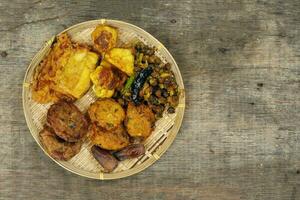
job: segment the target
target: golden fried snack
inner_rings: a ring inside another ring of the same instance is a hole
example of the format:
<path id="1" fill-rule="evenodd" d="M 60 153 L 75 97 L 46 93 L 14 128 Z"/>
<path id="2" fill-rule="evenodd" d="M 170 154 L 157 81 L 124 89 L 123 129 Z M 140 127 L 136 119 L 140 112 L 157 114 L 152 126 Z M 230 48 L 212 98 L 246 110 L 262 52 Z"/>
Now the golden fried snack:
<path id="1" fill-rule="evenodd" d="M 129 135 L 133 137 L 141 137 L 146 138 L 151 134 L 155 120 L 155 117 L 152 111 L 148 106 L 144 105 L 135 106 L 133 103 L 129 103 L 128 105 L 125 122 L 125 125 L 127 129 Z"/>
<path id="2" fill-rule="evenodd" d="M 90 75 L 94 70 L 96 66 L 98 59 L 98 55 L 92 52 L 85 48 L 77 47 L 75 51 L 68 57 L 68 60 L 62 60 L 61 63 L 62 67 L 60 71 L 58 71 L 55 80 L 56 85 L 55 85 L 54 89 L 62 93 L 70 95 L 76 98 L 80 98 L 82 95 L 86 93 L 90 86 Z"/>
<path id="3" fill-rule="evenodd" d="M 81 142 L 72 143 L 64 141 L 56 135 L 52 131 L 49 127 L 45 127 L 39 134 L 39 138 L 42 144 L 49 155 L 55 159 L 60 160 L 68 160 L 74 156 L 80 151 L 81 147 Z"/>
<path id="4" fill-rule="evenodd" d="M 118 32 L 116 28 L 106 25 L 98 25 L 92 33 L 92 38 L 94 45 L 96 49 L 99 53 L 104 53 L 116 46 L 118 34 Z"/>
<path id="5" fill-rule="evenodd" d="M 36 102 L 41 103 L 45 103 L 54 102 L 58 100 L 63 94 L 60 93 L 54 90 L 53 87 L 55 84 L 54 80 L 56 75 L 56 73 L 60 68 L 62 66 L 57 65 L 56 61 L 60 59 L 60 56 L 64 54 L 64 50 L 68 52 L 69 49 L 72 49 L 72 44 L 70 38 L 65 34 L 60 35 L 62 36 L 57 37 L 57 41 L 53 46 L 51 50 L 47 56 L 40 62 L 39 67 L 38 66 L 39 71 L 36 71 L 35 74 L 34 81 L 32 87 L 32 97 Z"/>
<path id="6" fill-rule="evenodd" d="M 90 80 L 89 76 L 96 66 L 99 56 L 95 53 L 91 52 L 88 47 L 83 46 L 73 43 L 67 34 L 63 33 L 57 37 L 57 42 L 53 44 L 52 48 L 48 55 L 40 62 L 38 69 L 35 74 L 34 81 L 32 85 L 32 97 L 36 102 L 43 103 L 56 102 L 61 99 L 66 99 L 73 100 L 80 97 L 87 91 L 90 86 Z"/>
<path id="7" fill-rule="evenodd" d="M 132 52 L 132 49 L 122 48 L 114 48 L 105 54 L 105 60 L 112 64 L 122 71 L 124 72 L 129 76 L 133 75 L 134 71 L 134 56 Z"/>
<path id="8" fill-rule="evenodd" d="M 112 130 L 119 126 L 123 121 L 125 118 L 125 113 L 121 105 L 112 99 L 108 98 L 104 99 L 102 99 L 98 100 L 92 104 L 91 105 L 88 110 L 89 118 L 90 116 L 91 121 L 96 123 L 107 130 Z"/>
<path id="9" fill-rule="evenodd" d="M 76 142 L 83 138 L 86 134 L 87 133 L 88 125 L 87 121 L 84 116 L 81 112 L 73 103 L 69 103 L 64 101 L 60 101 L 60 102 L 53 104 L 49 109 L 47 115 L 47 122 L 49 126 L 53 129 L 57 136 L 58 136 L 66 141 L 71 142 Z"/>
<path id="10" fill-rule="evenodd" d="M 124 84 L 127 78 L 126 74 L 121 71 L 105 61 L 102 61 L 100 66 L 97 67 L 95 71 L 91 73 L 90 77 L 94 85 L 93 84 L 93 89 L 97 97 L 104 98 L 109 98 L 113 96 L 115 89 L 120 89 Z"/>
<path id="11" fill-rule="evenodd" d="M 99 146 L 104 149 L 111 150 L 118 150 L 123 148 L 129 145 L 129 137 L 126 132 L 123 126 L 124 125 L 121 125 L 117 126 L 114 130 L 108 131 L 105 129 L 99 126 L 95 123 L 93 123 L 90 127 L 88 136 L 94 144 Z"/>

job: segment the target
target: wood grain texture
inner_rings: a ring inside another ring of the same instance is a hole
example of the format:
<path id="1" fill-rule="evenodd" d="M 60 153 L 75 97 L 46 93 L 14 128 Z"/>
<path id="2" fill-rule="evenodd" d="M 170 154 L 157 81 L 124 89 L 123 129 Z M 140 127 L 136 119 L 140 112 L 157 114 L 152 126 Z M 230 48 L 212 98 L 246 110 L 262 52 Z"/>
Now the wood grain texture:
<path id="1" fill-rule="evenodd" d="M 84 1 L 16 0 L 1 0 L 0 5 L 0 99 L 0 199 L 142 199 L 202 199 L 225 200 L 247 199 L 300 200 L 300 27 L 300 2 L 296 0 L 274 1 L 266 0 L 248 1 L 226 0 L 120 1 L 104 1 L 88 0 Z M 45 41 L 68 26 L 84 21 L 99 18 L 119 19 L 132 23 L 145 29 L 166 45 L 176 60 L 181 70 L 186 87 L 187 107 L 183 125 L 174 143 L 162 158 L 149 168 L 138 175 L 114 181 L 98 181 L 86 179 L 70 173 L 57 165 L 44 155 L 29 133 L 23 114 L 21 96 L 22 82 L 26 68 L 31 59 Z"/>

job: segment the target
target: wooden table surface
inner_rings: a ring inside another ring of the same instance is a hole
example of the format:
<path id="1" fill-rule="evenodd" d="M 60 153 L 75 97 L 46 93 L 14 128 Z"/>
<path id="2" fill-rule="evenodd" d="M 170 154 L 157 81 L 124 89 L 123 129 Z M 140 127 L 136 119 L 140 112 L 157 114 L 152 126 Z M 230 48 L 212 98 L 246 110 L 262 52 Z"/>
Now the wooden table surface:
<path id="1" fill-rule="evenodd" d="M 227 0 L 117 1 L 78 0 L 72 1 L 30 0 L 0 0 L 0 7 L 0 143 L 0 199 L 101 199 L 146 200 L 158 199 L 175 200 L 190 199 L 228 200 L 245 199 L 295 200 L 300 199 L 300 30 L 300 0 L 287 0 L 275 1 L 267 0 L 247 1 Z M 77 23 L 98 18 L 120 19 L 139 26 L 151 33 L 167 47 L 179 65 L 186 88 L 186 111 L 182 127 L 173 144 L 160 160 L 146 170 L 134 176 L 114 181 L 100 181 L 87 179 L 71 173 L 60 167 L 47 157 L 38 146 L 29 132 L 23 115 L 21 93 L 24 73 L 31 59 L 47 39 L 66 28 Z"/>

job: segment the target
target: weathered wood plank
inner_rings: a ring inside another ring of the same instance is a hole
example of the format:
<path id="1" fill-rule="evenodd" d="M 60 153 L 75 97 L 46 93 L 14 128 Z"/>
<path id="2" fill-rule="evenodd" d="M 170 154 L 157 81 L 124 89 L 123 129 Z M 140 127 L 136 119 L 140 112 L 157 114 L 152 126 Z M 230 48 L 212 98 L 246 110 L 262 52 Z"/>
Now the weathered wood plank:
<path id="1" fill-rule="evenodd" d="M 0 199 L 133 199 L 256 199 L 293 200 L 300 199 L 300 76 L 300 2 L 296 0 L 276 1 L 261 0 L 253 1 L 224 0 L 124 1 L 56 1 L 2 0 L 0 4 L 0 135 Z M 183 125 L 173 145 L 159 161 L 142 173 L 125 179 L 104 182 L 86 179 L 70 173 L 61 168 L 46 157 L 36 144 L 28 131 L 22 111 L 21 90 L 25 70 L 31 59 L 45 41 L 55 34 L 67 27 L 80 22 L 99 18 L 110 18 L 123 20 L 142 27 L 163 42 L 173 55 L 182 71 L 187 93 L 187 107 Z"/>

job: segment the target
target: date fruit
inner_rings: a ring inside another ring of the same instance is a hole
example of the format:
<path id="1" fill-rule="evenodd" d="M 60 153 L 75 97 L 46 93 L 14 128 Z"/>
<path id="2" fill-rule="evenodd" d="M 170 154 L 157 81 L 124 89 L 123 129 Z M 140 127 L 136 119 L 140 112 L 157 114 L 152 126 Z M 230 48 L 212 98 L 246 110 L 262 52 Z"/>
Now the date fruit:
<path id="1" fill-rule="evenodd" d="M 107 151 L 102 149 L 99 147 L 94 145 L 91 149 L 92 153 L 94 157 L 104 169 L 106 173 L 107 172 L 110 172 L 114 170 L 118 165 L 118 160 Z"/>
<path id="2" fill-rule="evenodd" d="M 143 144 L 133 144 L 126 147 L 121 150 L 114 153 L 114 155 L 117 159 L 121 161 L 127 159 L 135 158 L 140 156 L 144 154 L 145 154 L 145 148 Z"/>

